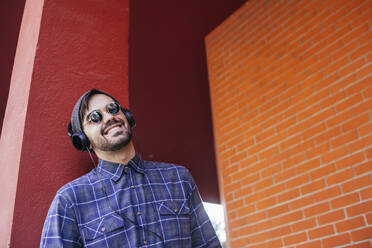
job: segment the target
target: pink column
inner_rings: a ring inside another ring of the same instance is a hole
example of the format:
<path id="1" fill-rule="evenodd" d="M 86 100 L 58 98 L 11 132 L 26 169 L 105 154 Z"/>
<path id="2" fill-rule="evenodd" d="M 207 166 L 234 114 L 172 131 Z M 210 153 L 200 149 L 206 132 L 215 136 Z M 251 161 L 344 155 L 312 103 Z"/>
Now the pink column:
<path id="1" fill-rule="evenodd" d="M 2 162 L 0 177 L 0 247 L 38 247 L 43 223 L 50 203 L 57 190 L 64 184 L 88 171 L 92 168 L 87 154 L 74 150 L 67 135 L 67 127 L 73 106 L 77 98 L 84 92 L 93 87 L 113 93 L 122 104 L 128 104 L 128 48 L 129 0 L 121 1 L 112 0 L 98 1 L 52 0 L 27 0 L 20 33 L 0 143 L 0 158 Z"/>

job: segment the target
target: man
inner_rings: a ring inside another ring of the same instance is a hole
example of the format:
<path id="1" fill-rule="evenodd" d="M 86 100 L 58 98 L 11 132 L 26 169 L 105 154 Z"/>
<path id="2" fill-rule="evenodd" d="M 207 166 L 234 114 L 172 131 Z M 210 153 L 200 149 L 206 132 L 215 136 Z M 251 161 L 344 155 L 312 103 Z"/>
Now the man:
<path id="1" fill-rule="evenodd" d="M 40 247 L 86 247 L 91 248 L 142 247 L 155 248 L 166 247 L 170 248 L 197 247 L 221 247 L 215 232 L 205 211 L 197 188 L 188 170 L 182 166 L 164 163 L 144 161 L 136 154 L 132 139 L 132 128 L 135 122 L 129 110 L 122 108 L 113 96 L 101 91 L 92 89 L 81 96 L 74 108 L 69 126 L 69 134 L 73 144 L 79 150 L 93 151 L 99 159 L 98 166 L 90 172 L 67 184 L 58 191 L 50 207 L 43 229 Z"/>

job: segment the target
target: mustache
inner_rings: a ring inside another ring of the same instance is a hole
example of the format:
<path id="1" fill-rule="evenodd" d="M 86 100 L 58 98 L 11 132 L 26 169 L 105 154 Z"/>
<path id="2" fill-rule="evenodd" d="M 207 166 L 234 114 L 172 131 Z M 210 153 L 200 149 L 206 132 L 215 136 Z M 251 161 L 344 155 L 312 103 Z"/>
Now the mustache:
<path id="1" fill-rule="evenodd" d="M 119 119 L 115 120 L 117 119 L 114 119 L 110 121 L 102 128 L 101 133 L 103 135 L 109 127 L 115 124 L 119 123 L 124 126 L 125 126 L 125 124 L 123 120 Z"/>

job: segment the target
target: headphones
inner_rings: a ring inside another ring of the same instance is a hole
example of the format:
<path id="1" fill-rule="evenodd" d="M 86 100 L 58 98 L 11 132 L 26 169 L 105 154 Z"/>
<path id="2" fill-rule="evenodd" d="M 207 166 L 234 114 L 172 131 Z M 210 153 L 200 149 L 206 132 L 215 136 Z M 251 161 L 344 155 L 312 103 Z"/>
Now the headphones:
<path id="1" fill-rule="evenodd" d="M 97 94 L 102 94 L 106 95 L 110 97 L 117 103 L 119 102 L 113 97 L 107 93 L 96 89 L 92 89 L 81 96 L 75 105 L 71 116 L 71 120 L 68 125 L 68 135 L 73 145 L 77 150 L 82 151 L 89 150 L 90 142 L 88 138 L 83 131 L 80 116 L 81 103 L 86 97 L 91 96 Z M 130 127 L 131 128 L 135 127 L 136 124 L 133 115 L 130 111 L 131 110 L 121 107 L 121 110 L 125 116 Z"/>

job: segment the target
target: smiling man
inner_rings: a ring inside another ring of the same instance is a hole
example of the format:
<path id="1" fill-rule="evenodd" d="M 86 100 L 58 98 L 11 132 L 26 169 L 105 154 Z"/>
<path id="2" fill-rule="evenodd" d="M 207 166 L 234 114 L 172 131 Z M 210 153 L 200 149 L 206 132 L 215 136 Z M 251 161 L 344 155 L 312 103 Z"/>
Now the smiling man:
<path id="1" fill-rule="evenodd" d="M 57 193 L 51 205 L 44 224 L 40 247 L 89 247 L 93 248 L 140 247 L 156 248 L 165 247 L 173 248 L 194 247 L 221 247 L 215 232 L 205 211 L 197 188 L 191 175 L 185 167 L 173 164 L 145 161 L 136 154 L 132 139 L 132 128 L 136 125 L 130 110 L 121 107 L 117 100 L 109 94 L 98 90 L 92 89 L 81 96 L 74 107 L 68 129 L 69 135 L 75 148 L 95 153 L 99 159 L 98 165 L 92 171 L 65 185 Z"/>

